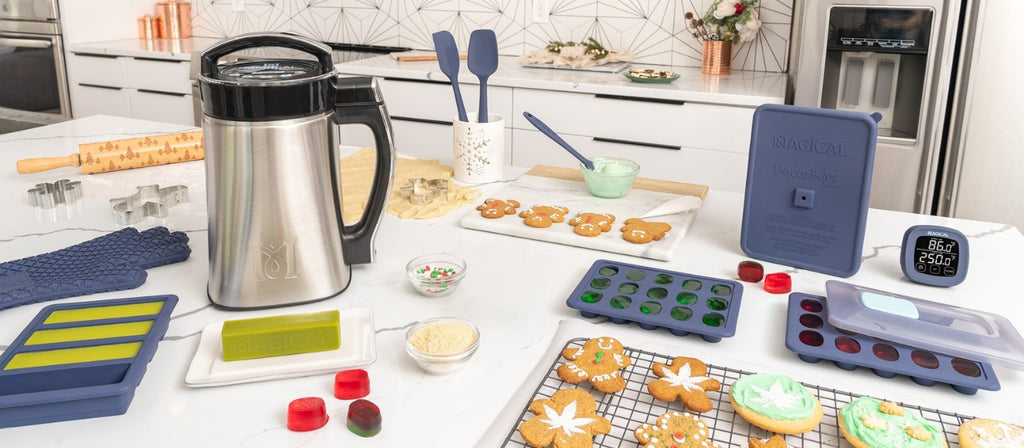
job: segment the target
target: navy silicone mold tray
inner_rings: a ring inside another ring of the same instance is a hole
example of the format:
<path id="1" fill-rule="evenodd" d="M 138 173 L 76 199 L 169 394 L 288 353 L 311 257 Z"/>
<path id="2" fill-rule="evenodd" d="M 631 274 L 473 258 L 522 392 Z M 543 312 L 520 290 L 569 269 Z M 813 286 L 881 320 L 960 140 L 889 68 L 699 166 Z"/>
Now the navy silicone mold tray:
<path id="1" fill-rule="evenodd" d="M 571 308 L 576 309 L 586 318 L 605 316 L 615 323 L 637 322 L 642 328 L 650 330 L 662 327 L 679 336 L 696 333 L 709 342 L 719 342 L 722 338 L 734 336 L 743 287 L 738 282 L 624 263 L 599 258 L 591 267 L 569 297 L 566 304 Z"/>
<path id="2" fill-rule="evenodd" d="M 1000 385 L 991 365 L 962 358 L 932 352 L 836 328 L 829 323 L 825 297 L 793 292 L 789 298 L 786 335 L 786 347 L 797 353 L 801 360 L 813 363 L 823 359 L 830 360 L 843 370 L 853 370 L 859 367 L 867 367 L 880 377 L 891 378 L 899 374 L 907 376 L 916 383 L 925 386 L 931 386 L 937 383 L 947 383 L 960 393 L 971 395 L 976 393 L 978 389 L 999 390 Z"/>
<path id="3" fill-rule="evenodd" d="M 127 409 L 152 357 L 169 324 L 170 314 L 177 302 L 176 295 L 154 296 L 52 305 L 42 309 L 39 313 L 0 357 L 0 428 L 123 414 Z"/>

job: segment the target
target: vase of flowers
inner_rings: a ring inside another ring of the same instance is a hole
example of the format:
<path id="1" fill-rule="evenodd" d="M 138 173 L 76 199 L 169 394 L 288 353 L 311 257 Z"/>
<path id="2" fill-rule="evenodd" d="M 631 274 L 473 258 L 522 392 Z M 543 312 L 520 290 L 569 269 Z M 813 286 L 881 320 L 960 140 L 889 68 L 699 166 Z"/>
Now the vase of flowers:
<path id="1" fill-rule="evenodd" d="M 706 74 L 731 74 L 732 45 L 738 43 L 753 40 L 759 30 L 761 24 L 756 7 L 758 0 L 715 0 L 703 17 L 698 17 L 689 11 L 684 15 L 685 23 L 692 36 L 703 43 L 702 72 Z"/>

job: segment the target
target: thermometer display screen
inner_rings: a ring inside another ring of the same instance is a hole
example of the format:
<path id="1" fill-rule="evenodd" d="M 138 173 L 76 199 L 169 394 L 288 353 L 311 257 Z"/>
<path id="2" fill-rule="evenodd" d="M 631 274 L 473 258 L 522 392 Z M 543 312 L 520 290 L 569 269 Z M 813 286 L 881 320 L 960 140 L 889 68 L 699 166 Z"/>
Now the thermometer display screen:
<path id="1" fill-rule="evenodd" d="M 959 264 L 958 260 L 960 251 L 958 241 L 949 238 L 933 236 L 918 236 L 914 248 L 914 270 L 920 273 L 934 276 L 949 277 L 956 276 Z"/>
<path id="2" fill-rule="evenodd" d="M 903 273 L 910 281 L 936 286 L 953 286 L 963 282 L 967 273 L 969 258 L 969 244 L 967 238 L 960 232 L 952 228 L 929 225 L 911 226 L 905 233 L 901 247 L 900 261 Z"/>

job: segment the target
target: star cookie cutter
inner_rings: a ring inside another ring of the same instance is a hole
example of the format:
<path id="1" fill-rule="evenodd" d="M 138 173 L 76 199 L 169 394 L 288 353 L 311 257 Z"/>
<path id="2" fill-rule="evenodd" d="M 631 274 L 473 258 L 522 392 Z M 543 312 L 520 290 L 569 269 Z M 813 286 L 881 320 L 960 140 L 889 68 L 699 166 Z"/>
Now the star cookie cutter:
<path id="1" fill-rule="evenodd" d="M 175 205 L 188 201 L 188 186 L 178 185 L 162 188 L 155 184 L 153 185 L 137 186 L 138 192 L 130 196 L 119 198 L 110 199 L 115 222 L 121 225 L 126 225 L 138 222 L 148 216 L 152 216 L 162 218 L 167 216 L 169 209 Z"/>
<path id="2" fill-rule="evenodd" d="M 71 181 L 67 179 L 62 179 L 51 183 L 41 183 L 28 190 L 29 200 L 30 205 L 47 209 L 55 208 L 57 205 L 62 204 L 70 205 L 82 197 L 81 181 Z"/>
<path id="3" fill-rule="evenodd" d="M 447 179 L 438 179 L 410 178 L 408 184 L 400 187 L 399 192 L 401 197 L 407 199 L 412 203 L 418 205 L 425 205 L 431 203 L 436 199 L 440 198 L 442 202 L 447 202 L 448 190 L 448 183 Z"/>

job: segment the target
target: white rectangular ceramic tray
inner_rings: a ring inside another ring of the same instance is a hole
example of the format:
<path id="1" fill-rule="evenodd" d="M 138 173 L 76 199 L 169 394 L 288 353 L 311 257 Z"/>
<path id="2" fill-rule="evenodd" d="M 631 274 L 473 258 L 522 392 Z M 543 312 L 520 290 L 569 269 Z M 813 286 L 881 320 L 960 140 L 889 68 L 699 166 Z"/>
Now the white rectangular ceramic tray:
<path id="1" fill-rule="evenodd" d="M 376 360 L 375 337 L 372 314 L 368 308 L 350 308 L 339 310 L 340 348 L 333 350 L 227 362 L 223 360 L 221 337 L 223 321 L 210 323 L 203 329 L 197 350 L 186 374 L 185 385 L 192 387 L 209 387 L 314 375 L 337 372 L 341 370 L 369 365 Z"/>

